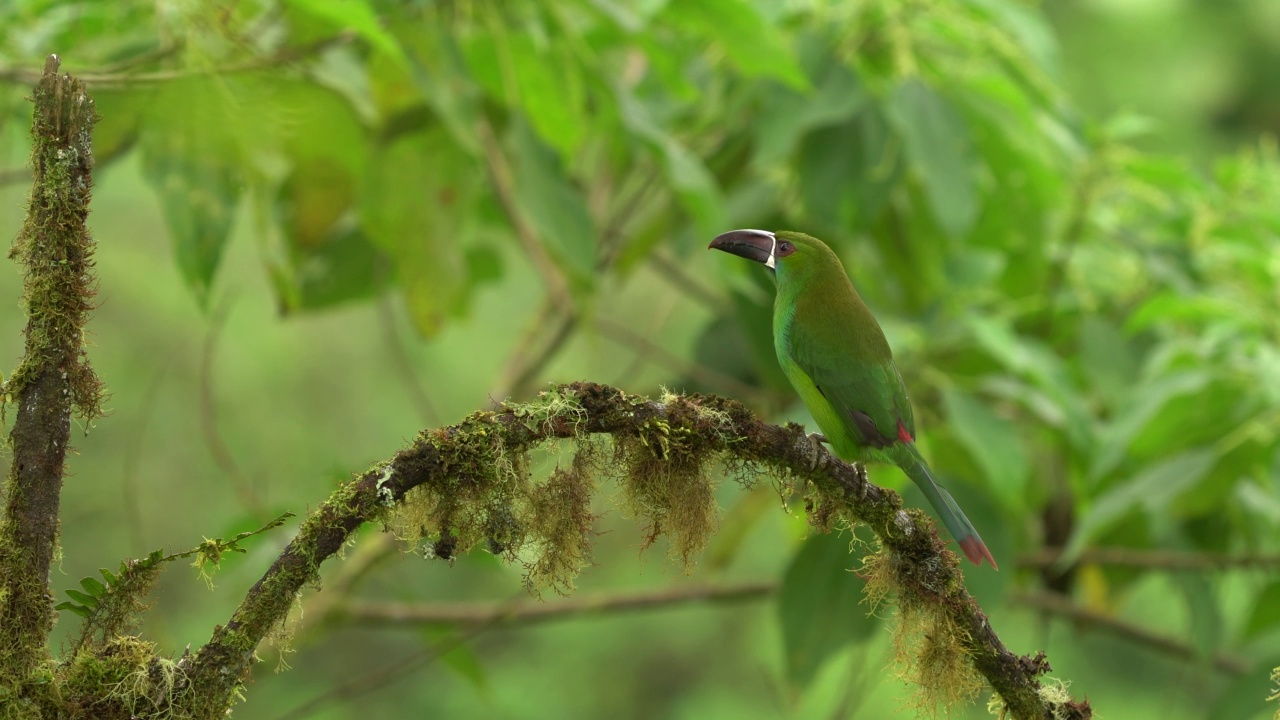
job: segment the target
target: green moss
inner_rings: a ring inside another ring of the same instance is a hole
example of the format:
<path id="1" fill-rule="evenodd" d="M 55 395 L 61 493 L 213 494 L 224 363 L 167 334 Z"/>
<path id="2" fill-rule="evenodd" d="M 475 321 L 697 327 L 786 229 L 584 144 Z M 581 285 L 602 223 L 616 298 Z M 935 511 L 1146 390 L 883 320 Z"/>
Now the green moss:
<path id="1" fill-rule="evenodd" d="M 582 436 L 582 425 L 587 420 L 587 415 L 577 395 L 566 387 L 553 387 L 547 391 L 540 392 L 536 401 L 528 403 L 504 403 L 503 410 L 520 420 L 528 430 L 547 435 L 557 435 L 570 434 L 577 438 Z M 570 433 L 557 433 L 557 425 L 567 425 L 574 429 Z"/>
<path id="2" fill-rule="evenodd" d="M 1069 720 L 1074 717 L 1079 717 L 1073 711 L 1073 705 L 1069 692 L 1069 682 L 1050 678 L 1043 680 L 1038 694 L 1050 710 L 1050 720 Z M 988 713 L 1002 720 L 1013 717 L 1004 699 L 997 693 L 993 692 L 987 703 L 987 709 Z"/>
<path id="3" fill-rule="evenodd" d="M 403 502 L 387 514 L 386 525 L 397 537 L 409 541 L 429 538 L 430 556 L 450 559 L 484 541 L 512 557 L 523 542 L 523 522 L 517 509 L 520 498 L 528 496 L 530 481 L 528 452 L 508 448 L 493 412 L 474 413 L 454 428 L 424 433 L 420 439 L 434 448 L 447 475 L 440 483 L 419 485 L 406 493 Z"/>
<path id="4" fill-rule="evenodd" d="M 16 399 L 37 375 L 59 368 L 67 384 L 69 397 L 80 416 L 88 421 L 100 416 L 106 389 L 89 364 L 85 344 L 85 319 L 92 308 L 96 291 L 92 257 L 95 247 L 85 223 L 90 195 L 90 176 L 86 168 L 92 166 L 88 133 L 98 118 L 91 99 L 72 112 L 76 117 L 64 118 L 56 116 L 72 104 L 51 99 L 52 85 L 41 81 L 35 93 L 32 163 L 36 173 L 25 223 L 16 236 L 9 255 L 25 268 L 22 296 L 27 308 L 26 349 L 23 359 L 4 384 L 4 397 Z M 49 123 L 71 123 L 83 129 L 84 137 L 66 137 Z"/>
<path id="5" fill-rule="evenodd" d="M 625 469 L 623 487 L 627 505 L 632 512 L 649 520 L 644 546 L 649 546 L 664 534 L 670 541 L 669 557 L 680 562 L 687 571 L 691 570 L 698 554 L 705 546 L 715 526 L 716 514 L 714 487 L 707 469 L 717 453 L 702 437 L 694 433 L 689 425 L 699 421 L 697 412 L 675 413 L 681 405 L 668 403 L 668 420 L 653 420 L 646 424 L 635 436 L 615 436 L 615 462 Z"/>
<path id="6" fill-rule="evenodd" d="M 891 596 L 895 598 L 898 611 L 894 620 L 894 663 L 898 676 L 918 688 L 912 702 L 920 715 L 936 716 L 940 710 L 974 701 L 984 685 L 984 680 L 974 667 L 970 655 L 971 638 L 948 611 L 950 598 L 958 589 L 951 578 L 959 576 L 957 557 L 952 553 L 932 554 L 916 557 L 904 555 L 896 546 L 892 552 L 881 551 L 864 557 L 859 574 L 866 580 L 865 597 L 873 612 L 878 612 Z M 913 522 L 920 523 L 922 518 L 912 517 Z"/>
<path id="7" fill-rule="evenodd" d="M 595 476 L 600 468 L 594 445 L 585 444 L 575 455 L 569 468 L 555 468 L 546 481 L 535 486 L 528 496 L 527 534 L 532 539 L 531 548 L 533 559 L 526 561 L 525 585 L 537 595 L 546 587 L 562 595 L 573 591 L 575 578 L 590 562 L 590 541 L 594 517 L 591 512 L 591 501 L 596 488 Z"/>
<path id="8" fill-rule="evenodd" d="M 155 644 L 130 636 L 113 638 L 100 647 L 80 649 L 58 672 L 61 698 L 59 704 L 70 717 L 92 717 L 104 720 L 127 719 L 163 720 L 181 716 L 177 709 L 190 689 L 182 663 L 157 655 Z"/>
<path id="9" fill-rule="evenodd" d="M 1268 701 L 1280 701 L 1280 667 L 1273 669 L 1270 680 L 1277 685 L 1273 693 L 1268 697 Z M 1280 709 L 1278 709 L 1275 715 L 1276 720 L 1280 720 Z"/>

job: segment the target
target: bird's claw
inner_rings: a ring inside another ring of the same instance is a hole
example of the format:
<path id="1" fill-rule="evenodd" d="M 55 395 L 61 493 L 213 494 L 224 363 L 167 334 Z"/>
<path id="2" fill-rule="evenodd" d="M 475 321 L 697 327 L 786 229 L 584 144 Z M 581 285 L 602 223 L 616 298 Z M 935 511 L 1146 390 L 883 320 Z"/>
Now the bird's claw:
<path id="1" fill-rule="evenodd" d="M 829 442 L 828 438 L 821 433 L 811 433 L 807 437 L 810 444 L 811 454 L 811 461 L 809 471 L 813 472 L 820 468 L 825 463 L 826 455 L 823 451 L 822 445 Z"/>

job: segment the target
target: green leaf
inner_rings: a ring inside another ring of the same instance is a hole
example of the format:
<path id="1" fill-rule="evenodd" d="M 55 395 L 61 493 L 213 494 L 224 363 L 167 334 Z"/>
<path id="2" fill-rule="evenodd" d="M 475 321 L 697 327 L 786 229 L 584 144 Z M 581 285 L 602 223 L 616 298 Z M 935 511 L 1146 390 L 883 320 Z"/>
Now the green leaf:
<path id="1" fill-rule="evenodd" d="M 898 84 L 891 98 L 889 116 L 903 140 L 908 159 L 924 188 L 932 214 L 939 225 L 950 237 L 957 238 L 966 235 L 976 220 L 979 208 L 979 200 L 975 168 L 977 162 L 968 129 L 963 117 L 947 100 L 918 78 L 910 78 Z"/>
<path id="2" fill-rule="evenodd" d="M 511 37 L 508 49 L 510 54 L 521 105 L 537 133 L 558 150 L 566 161 L 571 160 L 582 144 L 588 126 L 584 114 L 585 93 L 582 80 L 578 72 L 579 63 L 565 52 L 563 47 L 539 47 L 530 34 L 520 33 Z"/>
<path id="3" fill-rule="evenodd" d="M 1138 374 L 1138 359 L 1133 345 L 1110 319 L 1096 314 L 1090 314 L 1084 318 L 1080 331 L 1079 361 L 1082 369 L 1089 380 L 1097 388 L 1099 397 L 1109 408 L 1114 408 L 1116 400 L 1123 397 L 1136 381 Z"/>
<path id="4" fill-rule="evenodd" d="M 1253 669 L 1247 675 L 1224 678 L 1223 686 L 1207 709 L 1200 712 L 1200 717 L 1260 720 L 1275 720 L 1276 704 L 1268 701 L 1269 694 L 1275 692 L 1277 680 L 1273 673 L 1280 662 L 1280 656 L 1272 647 L 1254 657 Z"/>
<path id="5" fill-rule="evenodd" d="M 1193 370 L 1154 378 L 1140 384 L 1132 390 L 1129 400 L 1118 409 L 1114 418 L 1101 433 L 1102 443 L 1094 455 L 1094 461 L 1088 476 L 1096 482 L 1114 470 L 1123 460 L 1132 441 L 1145 426 L 1158 416 L 1162 409 L 1178 397 L 1198 391 L 1210 381 L 1211 377 L 1207 371 Z"/>
<path id="6" fill-rule="evenodd" d="M 483 694 L 487 694 L 489 690 L 487 675 L 477 655 L 465 642 L 466 638 L 462 636 L 456 628 L 448 627 L 427 627 L 423 631 L 428 643 L 438 654 L 439 661 L 448 669 L 471 684 L 475 689 Z M 483 553 L 469 553 L 473 555 L 483 555 Z"/>
<path id="7" fill-rule="evenodd" d="M 423 336 L 430 337 L 439 331 L 447 314 L 462 306 L 468 283 L 464 248 L 474 231 L 474 207 L 479 189 L 476 163 L 454 143 L 443 126 L 436 124 L 421 132 L 396 139 L 373 154 L 359 201 L 360 222 L 370 242 L 394 259 L 398 279 L 415 325 Z"/>
<path id="8" fill-rule="evenodd" d="M 1202 659 L 1207 659 L 1220 644 L 1224 634 L 1222 612 L 1213 587 L 1205 576 L 1192 573 L 1175 573 L 1174 580 L 1182 591 L 1190 614 L 1190 638 L 1198 656 Z"/>
<path id="9" fill-rule="evenodd" d="M 499 55 L 499 47 L 498 40 L 493 34 L 485 32 L 467 32 L 457 38 L 458 48 L 465 61 L 469 76 L 477 84 L 493 99 L 505 105 L 509 105 L 515 96 L 509 92 L 504 81 L 503 62 Z"/>
<path id="10" fill-rule="evenodd" d="M 756 6 L 747 0 L 699 0 L 695 2 L 668 2 L 659 20 L 665 20 L 717 43 L 730 61 L 748 76 L 776 78 L 795 88 L 807 87 L 807 81 L 783 33 L 765 19 Z"/>
<path id="11" fill-rule="evenodd" d="M 814 678 L 824 661 L 849 644 L 867 640 L 875 630 L 876 624 L 869 616 L 867 608 L 861 604 L 865 582 L 849 569 L 851 562 L 849 536 L 835 533 L 811 535 L 801 547 L 785 572 L 778 600 L 778 609 L 782 630 L 788 678 L 795 686 L 803 688 Z"/>
<path id="12" fill-rule="evenodd" d="M 105 568 L 99 568 L 100 573 L 106 581 L 108 585 L 113 585 L 117 583 L 117 576 L 109 570 Z"/>
<path id="13" fill-rule="evenodd" d="M 98 598 L 88 594 L 73 589 L 69 589 L 65 591 L 68 596 L 82 605 L 91 609 L 99 606 L 100 602 Z"/>
<path id="14" fill-rule="evenodd" d="M 68 601 L 64 601 L 54 606 L 54 609 L 60 611 L 64 610 L 72 612 L 83 618 L 87 619 L 91 617 L 93 613 L 91 609 Z"/>
<path id="15" fill-rule="evenodd" d="M 1250 639 L 1269 631 L 1280 625 L 1280 580 L 1274 580 L 1265 586 L 1254 601 L 1253 609 L 1242 631 L 1242 639 Z"/>
<path id="16" fill-rule="evenodd" d="M 865 170 L 853 162 L 857 151 L 858 137 L 853 123 L 847 123 L 839 126 L 823 128 L 809 134 L 803 139 L 799 155 L 797 171 L 800 196 L 806 213 L 812 221 L 820 227 L 833 230 L 847 226 L 852 205 L 848 188 L 853 183 L 854 175 Z"/>
<path id="17" fill-rule="evenodd" d="M 278 135 L 291 168 L 274 199 L 274 210 L 283 231 L 286 261 L 271 268 L 281 307 L 287 310 L 316 309 L 369 297 L 387 285 L 386 259 L 356 226 L 357 199 L 364 178 L 370 135 L 348 101 L 336 92 L 310 84 L 272 79 L 256 87 L 271 129 Z"/>
<path id="18" fill-rule="evenodd" d="M 106 593 L 106 587 L 94 577 L 84 577 L 79 582 L 86 592 L 96 597 L 100 597 Z"/>
<path id="19" fill-rule="evenodd" d="M 1056 72 L 1059 65 L 1059 55 L 1056 35 L 1045 14 L 1013 0 L 967 0 L 967 3 L 987 11 L 998 23 L 1006 28 L 1031 57 L 1035 61 L 1033 65 L 1043 71 Z"/>
<path id="20" fill-rule="evenodd" d="M 383 27 L 370 2 L 363 0 L 286 0 L 287 5 L 320 21 L 337 31 L 353 31 L 376 49 L 404 65 L 410 62 L 394 36 Z"/>
<path id="21" fill-rule="evenodd" d="M 1075 558 L 1087 545 L 1090 540 L 1096 537 L 1134 510 L 1142 509 L 1152 514 L 1163 514 L 1177 497 L 1200 481 L 1210 472 L 1219 454 L 1213 449 L 1204 448 L 1181 453 L 1150 466 L 1128 481 L 1104 493 L 1085 512 L 1059 562 L 1065 565 Z"/>
<path id="22" fill-rule="evenodd" d="M 1251 482 L 1242 482 L 1235 487 L 1236 499 L 1249 513 L 1259 518 L 1264 519 L 1274 525 L 1280 525 L 1280 496 L 1274 490 L 1270 492 Z"/>
<path id="23" fill-rule="evenodd" d="M 473 285 L 486 284 L 500 280 L 503 276 L 503 268 L 501 256 L 496 250 L 488 246 L 479 246 L 467 249 L 465 257 L 469 276 Z"/>
<path id="24" fill-rule="evenodd" d="M 1030 460 L 1014 423 L 997 415 L 973 396 L 963 391 L 953 388 L 944 391 L 943 398 L 951 430 L 962 443 L 984 472 L 990 485 L 1006 508 L 1016 513 L 1026 511 L 1026 482 L 1030 472 Z"/>
<path id="25" fill-rule="evenodd" d="M 777 494 L 772 487 L 758 486 L 740 495 L 740 499 L 724 512 L 720 519 L 717 531 L 704 555 L 704 566 L 714 572 L 722 571 L 741 555 L 744 545 L 754 530 L 760 526 L 760 521 L 777 510 Z"/>
<path id="26" fill-rule="evenodd" d="M 272 275 L 282 307 L 291 310 L 306 310 L 327 308 L 346 302 L 366 299 L 381 291 L 386 286 L 389 273 L 387 256 L 369 242 L 367 236 L 354 226 L 354 218 L 345 213 L 322 229 L 286 219 L 284 223 L 288 267 L 275 267 Z M 300 204 L 282 202 L 279 207 L 283 213 L 290 208 L 300 209 Z"/>
<path id="27" fill-rule="evenodd" d="M 996 361 L 1014 373 L 1031 379 L 1044 394 L 1037 395 L 1024 392 L 1012 397 L 1044 417 L 1058 417 L 1073 446 L 1084 451 L 1090 450 L 1094 441 L 1094 422 L 1083 404 L 1081 396 L 1061 358 L 1037 339 L 1020 336 L 1005 320 L 970 313 L 964 316 L 964 320 L 977 344 Z M 1046 400 L 1054 405 L 1051 411 L 1042 406 Z M 1013 386 L 1006 384 L 1005 390 L 1014 390 Z"/>
<path id="28" fill-rule="evenodd" d="M 836 57 L 821 38 L 809 37 L 802 41 L 801 52 L 815 88 L 812 93 L 801 93 L 785 87 L 777 87 L 763 103 L 759 116 L 753 123 L 757 147 L 752 161 L 755 166 L 765 170 L 785 160 L 802 136 L 815 129 L 837 124 L 850 118 L 867 103 L 868 98 L 858 79 L 840 59 Z"/>
<path id="29" fill-rule="evenodd" d="M 1242 309 L 1236 304 L 1226 299 L 1200 295 L 1184 296 L 1168 290 L 1153 296 L 1135 311 L 1127 320 L 1126 327 L 1134 331 L 1144 330 L 1167 321 L 1202 324 L 1215 320 L 1230 320 L 1236 318 Z"/>
<path id="30" fill-rule="evenodd" d="M 234 88 L 202 80 L 170 82 L 157 93 L 149 109 L 139 141 L 143 176 L 157 192 L 182 276 L 203 308 L 207 304 L 208 294 L 228 240 L 246 170 L 241 167 L 246 153 L 241 128 L 242 118 L 233 117 Z"/>
<path id="31" fill-rule="evenodd" d="M 618 107 L 623 123 L 629 131 L 655 149 L 662 158 L 666 178 L 676 192 L 677 197 L 697 223 L 697 230 L 700 235 L 708 237 L 715 235 L 725 224 L 724 203 L 714 178 L 703 163 L 654 121 L 648 109 L 627 90 L 619 88 L 617 92 Z"/>
<path id="32" fill-rule="evenodd" d="M 882 115 L 869 104 L 863 111 L 839 125 L 821 128 L 804 136 L 801 141 L 796 172 L 802 201 L 809 220 L 832 232 L 846 232 L 850 225 L 862 228 L 870 226 L 880 214 L 893 188 L 899 181 L 902 168 L 901 155 Z"/>
<path id="33" fill-rule="evenodd" d="M 747 288 L 735 288 L 730 295 L 737 325 L 748 346 L 749 355 L 743 359 L 748 360 L 753 367 L 755 376 L 763 386 L 786 392 L 793 392 L 792 386 L 778 363 L 772 332 L 773 299 L 764 294 L 747 292 Z M 764 273 L 755 272 L 747 274 L 753 286 L 764 290 L 762 286 L 770 284 L 770 280 L 763 278 Z"/>
<path id="34" fill-rule="evenodd" d="M 516 193 L 520 206 L 527 214 L 543 242 L 555 249 L 558 259 L 583 281 L 590 282 L 595 274 L 597 253 L 595 228 L 581 192 L 572 185 L 557 156 L 543 145 L 524 123 L 516 122 L 512 128 L 511 137 L 515 150 L 516 168 L 515 175 Z"/>

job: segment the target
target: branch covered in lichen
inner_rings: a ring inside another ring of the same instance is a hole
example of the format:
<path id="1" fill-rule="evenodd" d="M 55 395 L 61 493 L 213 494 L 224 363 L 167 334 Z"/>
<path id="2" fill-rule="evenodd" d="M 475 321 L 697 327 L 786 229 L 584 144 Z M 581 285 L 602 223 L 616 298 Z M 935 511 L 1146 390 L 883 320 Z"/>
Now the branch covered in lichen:
<path id="1" fill-rule="evenodd" d="M 54 622 L 48 582 L 50 566 L 57 542 L 60 496 L 72 411 L 90 420 L 99 414 L 104 388 L 88 364 L 84 346 L 85 324 L 94 296 L 93 245 L 87 226 L 93 164 L 90 129 L 98 117 L 81 81 L 58 73 L 58 58 L 51 55 L 34 93 L 32 170 L 34 178 L 26 220 L 9 253 L 24 269 L 24 298 L 28 317 L 24 358 L 3 387 L 5 403 L 16 403 L 17 410 L 10 441 L 13 457 L 5 488 L 6 503 L 0 533 L 0 689 L 11 691 L 48 659 L 47 636 Z"/>
<path id="2" fill-rule="evenodd" d="M 1049 668 L 1042 653 L 1034 658 L 1016 656 L 1004 646 L 964 586 L 955 555 L 946 549 L 924 512 L 903 509 L 899 495 L 869 483 L 862 468 L 838 460 L 795 425 L 780 427 L 763 423 L 738 402 L 714 397 L 670 395 L 660 403 L 592 383 L 560 385 L 531 404 L 505 404 L 495 411 L 475 413 L 456 425 L 421 433 L 410 446 L 341 487 L 302 524 L 296 537 L 248 594 L 227 624 L 218 627 L 191 667 L 192 710 L 198 717 L 219 717 L 249 669 L 258 643 L 282 624 L 302 587 L 317 582 L 319 564 L 337 552 L 363 522 L 380 521 L 402 536 L 428 538 L 436 555 L 447 557 L 481 544 L 512 560 L 523 547 L 530 586 L 567 590 L 575 573 L 587 562 L 588 507 L 595 475 L 616 469 L 633 512 L 648 518 L 650 539 L 666 534 L 674 557 L 688 561 L 704 544 L 715 523 L 709 464 L 718 461 L 746 480 L 767 472 L 802 492 L 820 527 L 866 523 L 880 538 L 883 551 L 868 562 L 869 587 L 879 599 L 892 594 L 917 637 L 906 641 L 916 655 L 910 675 L 923 685 L 922 698 L 946 701 L 966 694 L 979 676 L 996 692 L 1006 714 L 1014 718 L 1089 718 L 1088 703 L 1076 703 L 1038 680 Z M 573 462 L 538 483 L 530 477 L 527 457 L 533 447 L 563 439 L 575 441 L 580 448 Z M 611 459 L 591 436 L 608 435 L 615 441 Z"/>

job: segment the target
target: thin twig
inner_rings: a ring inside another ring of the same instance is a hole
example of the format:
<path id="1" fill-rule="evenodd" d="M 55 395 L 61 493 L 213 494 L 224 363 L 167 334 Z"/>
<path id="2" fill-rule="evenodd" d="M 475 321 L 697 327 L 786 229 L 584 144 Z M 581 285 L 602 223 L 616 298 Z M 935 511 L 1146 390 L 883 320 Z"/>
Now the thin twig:
<path id="1" fill-rule="evenodd" d="M 0 169 L 0 186 L 30 181 L 31 177 L 31 173 L 29 169 L 25 167 L 10 168 Z"/>
<path id="2" fill-rule="evenodd" d="M 484 151 L 490 179 L 498 200 L 513 228 L 516 236 L 545 282 L 553 306 L 565 313 L 573 305 L 568 283 L 563 272 L 545 248 L 531 222 L 520 207 L 515 192 L 513 173 L 501 146 L 488 121 L 482 118 L 478 123 L 477 129 Z"/>
<path id="3" fill-rule="evenodd" d="M 1183 660 L 1193 660 L 1199 655 L 1192 645 L 1176 638 L 1161 634 L 1110 615 L 1083 607 L 1056 593 L 1037 592 L 1033 593 L 1015 593 L 1009 598 L 1010 602 L 1026 605 L 1048 613 L 1068 618 L 1084 626 L 1095 626 L 1135 643 Z M 1239 676 L 1247 675 L 1252 669 L 1253 663 L 1247 658 L 1227 652 L 1215 652 L 1211 659 L 1214 667 L 1222 672 Z"/>
<path id="4" fill-rule="evenodd" d="M 230 310 L 231 300 L 226 300 L 216 306 L 210 319 L 202 351 L 199 378 L 199 421 L 205 444 L 218 467 L 232 480 L 232 486 L 241 508 L 258 514 L 262 509 L 261 498 L 251 479 L 242 471 L 233 454 L 223 438 L 218 423 L 214 384 L 214 363 L 218 341 Z"/>
<path id="5" fill-rule="evenodd" d="M 439 424 L 439 414 L 420 380 L 419 374 L 411 359 L 397 322 L 391 293 L 384 293 L 378 303 L 378 309 L 384 340 L 401 381 L 420 418 L 429 425 Z"/>
<path id="6" fill-rule="evenodd" d="M 192 68 L 147 72 L 86 71 L 77 76 L 84 82 L 97 88 L 161 83 L 193 77 L 213 76 L 257 71 L 289 64 L 317 54 L 332 47 L 350 42 L 358 36 L 352 31 L 345 31 L 334 36 L 324 38 L 302 46 L 285 48 L 272 55 L 222 65 L 203 68 Z M 30 83 L 39 75 L 24 67 L 0 68 L 0 82 Z"/>
<path id="7" fill-rule="evenodd" d="M 172 361 L 166 360 L 152 376 L 142 398 L 139 415 L 125 444 L 122 466 L 122 498 L 128 523 L 128 528 L 133 546 L 138 549 L 147 547 L 144 531 L 144 519 L 138 489 L 138 466 L 142 451 L 146 430 L 155 412 L 160 388 L 167 376 Z"/>
<path id="8" fill-rule="evenodd" d="M 512 354 L 499 382 L 490 396 L 500 401 L 509 398 L 522 398 L 529 395 L 545 369 L 571 337 L 578 323 L 578 316 L 574 313 L 556 313 L 549 300 L 525 337 Z M 535 351 L 534 344 L 542 340 L 540 347 Z"/>
<path id="9" fill-rule="evenodd" d="M 698 602 L 720 603 L 746 601 L 769 597 L 777 591 L 776 582 L 759 582 L 736 585 L 676 587 L 625 595 L 600 595 L 551 603 L 538 603 L 516 597 L 504 602 L 479 605 L 472 603 L 394 603 L 354 602 L 346 605 L 336 604 L 327 609 L 331 614 L 321 620 L 350 620 L 361 623 L 398 625 L 403 623 L 464 626 L 466 631 L 392 665 L 356 678 L 307 701 L 276 719 L 289 720 L 306 717 L 317 708 L 339 701 L 346 701 L 381 688 L 426 666 L 445 653 L 490 631 L 501 627 L 580 618 L 599 614 L 658 609 Z M 332 579 L 326 590 L 332 589 Z"/>
<path id="10" fill-rule="evenodd" d="M 1076 563 L 1168 570 L 1221 571 L 1239 569 L 1280 569 L 1280 554 L 1254 553 L 1217 553 L 1111 547 L 1086 549 L 1079 554 Z M 1062 550 L 1053 548 L 1043 548 L 1035 552 L 1025 554 L 1016 559 L 1019 567 L 1036 568 L 1051 567 L 1057 563 Z"/>
<path id="11" fill-rule="evenodd" d="M 667 321 L 679 302 L 680 298 L 674 295 L 664 296 L 660 301 L 655 300 L 655 304 L 662 303 L 652 309 L 644 332 L 645 336 L 653 336 L 658 334 Z M 633 354 L 629 362 L 616 375 L 612 384 L 619 387 L 635 387 L 634 378 L 650 361 L 650 357 L 638 352 Z"/>
<path id="12" fill-rule="evenodd" d="M 624 230 L 637 212 L 643 207 L 642 203 L 659 185 L 660 173 L 651 168 L 632 193 L 618 205 L 616 209 L 602 225 L 600 236 L 602 248 L 597 264 L 597 271 L 605 271 L 615 263 L 623 248 Z"/>
<path id="13" fill-rule="evenodd" d="M 1099 186 L 1107 170 L 1106 147 L 1099 149 L 1095 148 L 1084 161 L 1084 166 L 1074 186 L 1066 222 L 1059 240 L 1056 255 L 1053 259 L 1044 286 L 1045 308 L 1046 312 L 1042 337 L 1053 337 L 1053 322 L 1061 313 L 1057 311 L 1057 298 L 1063 284 L 1074 252 L 1085 236 L 1094 202 L 1098 196 Z"/>
<path id="14" fill-rule="evenodd" d="M 549 298 L 544 298 L 536 314 L 509 355 L 496 383 L 489 394 L 496 404 L 510 397 L 517 378 L 525 374 L 525 369 L 530 363 L 538 343 L 544 339 L 553 317 L 555 308 Z"/>
<path id="15" fill-rule="evenodd" d="M 99 68 L 95 73 L 100 74 L 122 75 L 136 68 L 151 64 L 172 56 L 176 54 L 184 48 L 185 43 L 183 38 L 177 38 L 175 41 L 148 51 L 143 52 L 133 56 L 124 58 L 117 62 L 109 64 Z"/>
<path id="16" fill-rule="evenodd" d="M 733 311 L 731 304 L 723 295 L 713 291 L 687 271 L 664 251 L 660 250 L 649 255 L 649 263 L 657 270 L 657 275 L 683 294 L 696 301 L 718 315 L 729 314 Z"/>
<path id="17" fill-rule="evenodd" d="M 321 708 L 328 708 L 339 702 L 348 702 L 356 698 L 383 688 L 430 665 L 436 660 L 459 647 L 473 641 L 490 629 L 490 625 L 480 625 L 456 636 L 446 638 L 425 649 L 413 653 L 381 668 L 362 674 L 335 686 L 295 707 L 282 715 L 277 716 L 276 720 L 296 720 L 309 717 Z"/>
<path id="18" fill-rule="evenodd" d="M 527 600 L 517 603 L 418 603 L 355 601 L 334 607 L 333 611 L 341 618 L 364 624 L 413 624 L 444 625 L 517 624 L 522 625 L 602 614 L 657 609 L 689 603 L 719 603 L 759 599 L 771 596 L 777 589 L 776 582 L 753 582 L 725 586 L 707 585 L 678 586 L 627 594 L 599 594 L 594 596 L 574 597 L 548 603 Z"/>
<path id="19" fill-rule="evenodd" d="M 596 324 L 602 334 L 618 342 L 633 348 L 644 357 L 652 359 L 675 373 L 683 373 L 697 381 L 730 395 L 746 399 L 757 397 L 761 394 L 758 389 L 739 380 L 707 366 L 681 357 L 644 337 L 612 319 L 600 317 Z"/>

